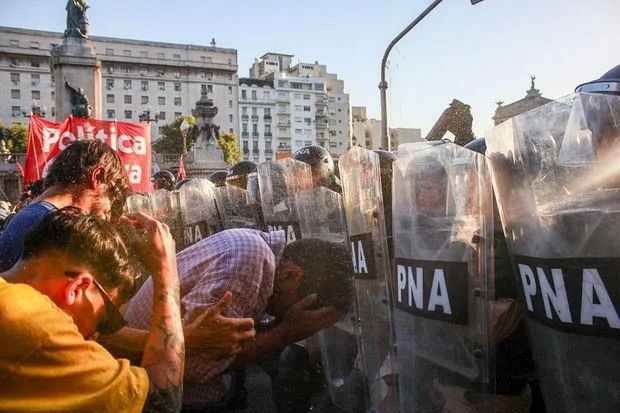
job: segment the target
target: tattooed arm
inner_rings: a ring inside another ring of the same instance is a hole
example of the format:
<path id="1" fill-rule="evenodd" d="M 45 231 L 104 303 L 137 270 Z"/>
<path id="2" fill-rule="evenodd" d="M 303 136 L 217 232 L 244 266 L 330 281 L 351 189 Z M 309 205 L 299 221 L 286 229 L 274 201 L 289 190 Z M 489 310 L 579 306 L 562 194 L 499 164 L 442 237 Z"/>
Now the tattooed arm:
<path id="1" fill-rule="evenodd" d="M 142 365 L 146 370 L 150 381 L 149 391 L 143 411 L 150 412 L 179 412 L 182 405 L 182 387 L 185 353 L 184 340 L 180 312 L 179 286 L 174 241 L 167 226 L 141 213 L 129 214 L 124 218 L 132 224 L 128 234 L 132 246 L 145 266 L 151 273 L 153 280 L 153 307 L 151 325 L 143 352 Z"/>

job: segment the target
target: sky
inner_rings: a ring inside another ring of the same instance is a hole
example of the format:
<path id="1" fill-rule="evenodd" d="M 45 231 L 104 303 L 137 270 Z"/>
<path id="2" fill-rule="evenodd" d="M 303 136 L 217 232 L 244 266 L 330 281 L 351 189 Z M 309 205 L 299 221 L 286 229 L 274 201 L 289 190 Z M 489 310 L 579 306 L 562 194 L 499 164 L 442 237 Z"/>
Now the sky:
<path id="1" fill-rule="evenodd" d="M 492 117 L 498 100 L 508 103 L 523 98 L 530 85 L 530 75 L 536 75 L 536 86 L 546 98 L 555 99 L 571 93 L 578 84 L 594 79 L 620 63 L 620 0 L 487 0 L 472 6 L 469 0 L 444 0 L 421 22 L 395 45 L 389 56 L 387 75 L 388 126 L 393 127 L 421 128 L 424 137 L 443 111 L 456 98 L 471 106 L 474 134 L 480 138 L 493 124 Z M 298 0 L 245 1 L 237 0 L 89 0 L 90 35 L 206 45 L 215 37 L 218 46 L 238 50 L 239 76 L 246 77 L 253 60 L 268 52 L 295 54 L 295 62 L 311 63 L 318 61 L 343 80 L 352 106 L 366 106 L 368 117 L 380 119 L 380 101 L 379 88 L 381 59 L 389 43 L 430 4 L 432 0 L 335 0 L 302 1 Z M 66 23 L 65 0 L 0 0 L 0 25 L 63 32 Z"/>

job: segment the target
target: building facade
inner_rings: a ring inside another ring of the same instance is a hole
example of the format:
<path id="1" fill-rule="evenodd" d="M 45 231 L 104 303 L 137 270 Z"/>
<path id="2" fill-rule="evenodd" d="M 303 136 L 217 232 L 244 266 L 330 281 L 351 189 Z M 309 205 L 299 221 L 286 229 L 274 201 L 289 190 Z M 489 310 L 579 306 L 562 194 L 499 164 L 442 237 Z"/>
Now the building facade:
<path id="1" fill-rule="evenodd" d="M 102 119 L 132 122 L 139 122 L 139 116 L 148 113 L 151 119 L 158 117 L 158 121 L 151 124 L 153 141 L 158 138 L 161 126 L 172 121 L 182 114 L 189 114 L 200 96 L 201 88 L 206 87 L 219 110 L 215 123 L 219 124 L 222 131 L 230 131 L 238 135 L 238 67 L 236 50 L 216 47 L 214 39 L 209 46 L 188 45 L 126 39 L 89 36 L 101 62 L 102 84 Z M 54 79 L 50 64 L 51 49 L 62 43 L 62 33 L 5 27 L 0 27 L 0 121 L 7 125 L 14 123 L 27 123 L 26 114 L 34 113 L 56 121 L 54 87 L 56 80 L 64 83 L 64 79 Z"/>
<path id="2" fill-rule="evenodd" d="M 246 159 L 260 162 L 280 157 L 291 156 L 297 149 L 310 144 L 324 146 L 331 154 L 339 155 L 345 152 L 350 143 L 351 128 L 349 95 L 344 91 L 344 82 L 334 74 L 327 73 L 326 65 L 302 63 L 292 65 L 293 55 L 268 53 L 255 61 L 250 70 L 250 78 L 240 79 L 239 88 L 240 147 Z"/>
<path id="3" fill-rule="evenodd" d="M 351 141 L 352 145 L 357 145 L 369 149 L 377 149 L 381 148 L 381 141 L 382 129 L 380 120 L 372 119 L 367 118 L 367 112 L 366 107 L 358 106 L 351 106 L 352 120 L 352 137 Z M 400 144 L 422 141 L 421 129 L 417 128 L 389 128 L 392 148 L 395 151 Z"/>

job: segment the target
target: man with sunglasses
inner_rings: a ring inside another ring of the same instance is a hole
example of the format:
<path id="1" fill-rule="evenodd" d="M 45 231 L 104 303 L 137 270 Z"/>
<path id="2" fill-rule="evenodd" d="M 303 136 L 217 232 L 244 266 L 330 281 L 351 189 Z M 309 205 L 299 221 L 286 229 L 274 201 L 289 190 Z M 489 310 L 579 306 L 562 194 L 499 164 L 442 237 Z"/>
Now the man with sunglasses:
<path id="1" fill-rule="evenodd" d="M 152 315 L 142 358 L 142 367 L 131 366 L 128 360 L 116 359 L 93 339 L 100 333 L 112 333 L 126 324 L 117 307 L 129 299 L 137 270 L 128 248 L 118 232 L 112 225 L 97 217 L 85 215 L 72 208 L 49 213 L 24 238 L 22 256 L 14 267 L 0 275 L 0 411 L 98 411 L 122 412 L 154 411 L 158 412 L 179 411 L 181 403 L 185 348 L 180 315 L 178 278 L 174 242 L 167 226 L 142 214 L 131 214 L 120 219 L 130 234 L 133 250 L 154 281 Z"/>

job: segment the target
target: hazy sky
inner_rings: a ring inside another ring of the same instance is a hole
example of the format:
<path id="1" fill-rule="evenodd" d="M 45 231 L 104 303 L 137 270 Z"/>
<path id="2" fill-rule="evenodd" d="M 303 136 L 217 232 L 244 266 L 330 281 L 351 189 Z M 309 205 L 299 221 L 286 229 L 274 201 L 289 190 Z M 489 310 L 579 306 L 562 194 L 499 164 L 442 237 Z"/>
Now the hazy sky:
<path id="1" fill-rule="evenodd" d="M 468 0 L 446 0 L 396 45 L 390 55 L 388 73 L 388 114 L 390 127 L 418 127 L 424 136 L 454 97 L 471 106 L 474 119 L 474 132 L 481 137 L 492 124 L 492 117 L 498 100 L 508 103 L 523 98 L 530 85 L 530 75 L 536 75 L 536 85 L 547 98 L 558 98 L 572 92 L 577 84 L 596 78 L 620 62 L 620 0 L 487 0 L 473 7 Z M 288 0 L 255 1 L 223 0 L 201 1 L 179 0 L 90 0 L 88 13 L 91 35 L 207 45 L 214 36 L 218 46 L 238 49 L 239 75 L 245 77 L 254 58 L 268 52 L 294 54 L 297 61 L 312 63 L 317 60 L 344 80 L 353 106 L 367 106 L 369 117 L 380 118 L 379 84 L 381 59 L 388 43 L 430 4 L 431 0 L 390 0 L 384 1 L 318 0 L 310 1 Z M 0 25 L 62 32 L 65 27 L 65 0 L 0 0 Z"/>

